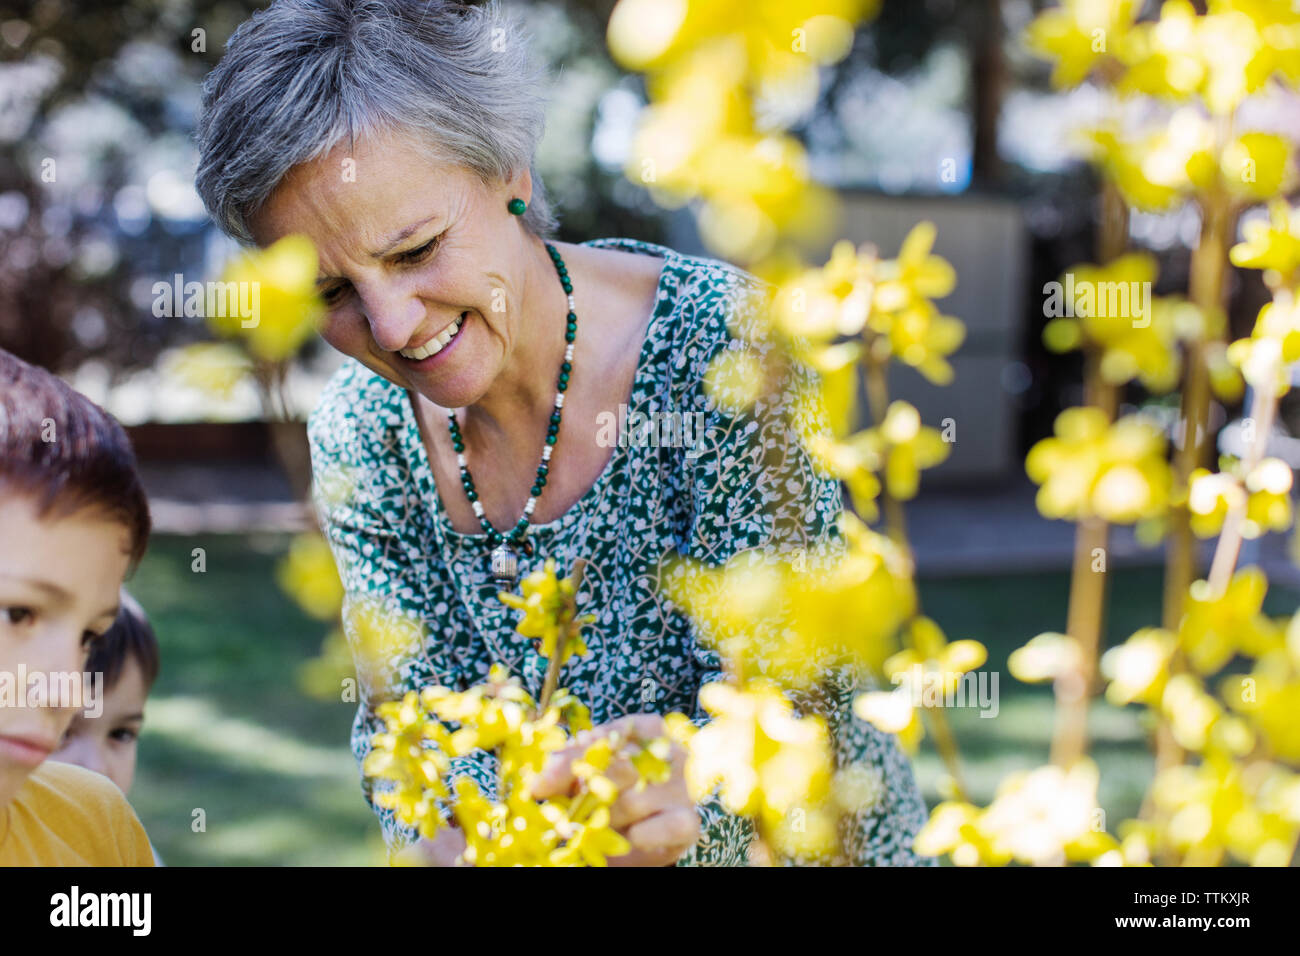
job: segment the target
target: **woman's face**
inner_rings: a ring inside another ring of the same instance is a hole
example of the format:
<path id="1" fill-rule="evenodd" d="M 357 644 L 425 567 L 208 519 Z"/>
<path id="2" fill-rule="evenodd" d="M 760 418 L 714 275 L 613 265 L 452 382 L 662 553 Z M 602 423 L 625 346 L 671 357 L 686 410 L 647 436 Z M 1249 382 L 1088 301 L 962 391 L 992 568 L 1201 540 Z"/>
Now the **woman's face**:
<path id="1" fill-rule="evenodd" d="M 531 198 L 531 180 L 526 170 L 513 181 L 489 188 L 467 169 L 430 159 L 427 151 L 396 138 L 358 141 L 351 149 L 344 144 L 317 160 L 292 169 L 251 223 L 258 244 L 265 246 L 291 233 L 306 234 L 315 244 L 320 255 L 319 287 L 329 310 L 321 332 L 330 344 L 399 386 L 410 389 L 445 407 L 463 407 L 479 399 L 515 352 L 528 268 L 526 231 L 506 207 L 510 197 Z"/>
<path id="2" fill-rule="evenodd" d="M 123 525 L 90 509 L 82 509 L 68 515 L 38 514 L 35 499 L 26 494 L 0 494 L 0 681 L 8 680 L 17 701 L 0 701 L 0 809 L 14 797 L 30 773 L 57 748 L 73 716 L 89 702 L 68 700 L 73 680 L 80 688 L 90 642 L 110 628 L 116 618 L 120 587 L 129 563 L 129 533 Z"/>

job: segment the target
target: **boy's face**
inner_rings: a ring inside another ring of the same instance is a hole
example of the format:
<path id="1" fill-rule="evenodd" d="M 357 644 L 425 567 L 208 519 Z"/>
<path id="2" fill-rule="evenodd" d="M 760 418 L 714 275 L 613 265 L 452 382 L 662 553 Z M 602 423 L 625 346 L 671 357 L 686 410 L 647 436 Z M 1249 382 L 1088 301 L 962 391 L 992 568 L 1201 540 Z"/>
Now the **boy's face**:
<path id="1" fill-rule="evenodd" d="M 28 495 L 0 491 L 0 691 L 7 681 L 9 693 L 0 695 L 0 808 L 14 797 L 30 773 L 57 748 L 72 717 L 89 702 L 71 701 L 66 693 L 55 695 L 54 687 L 69 688 L 75 680 L 79 693 L 90 642 L 109 629 L 116 616 L 120 588 L 129 564 L 129 531 L 120 523 L 90 508 L 63 515 L 38 516 L 35 501 Z M 45 687 L 46 698 L 35 697 L 38 685 Z"/>
<path id="2" fill-rule="evenodd" d="M 134 656 L 127 656 L 116 683 L 103 692 L 103 712 L 97 717 L 89 717 L 80 712 L 75 714 L 58 750 L 52 755 L 52 759 L 80 766 L 107 776 L 126 794 L 131 790 L 136 766 L 137 743 L 144 716 L 144 708 L 148 693 L 142 668 Z"/>

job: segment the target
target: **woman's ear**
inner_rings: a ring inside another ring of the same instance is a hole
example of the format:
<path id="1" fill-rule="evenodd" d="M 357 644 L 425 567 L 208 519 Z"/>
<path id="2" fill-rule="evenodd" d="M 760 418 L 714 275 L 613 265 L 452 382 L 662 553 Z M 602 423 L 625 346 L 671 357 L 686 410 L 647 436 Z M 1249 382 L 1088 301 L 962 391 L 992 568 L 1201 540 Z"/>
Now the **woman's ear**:
<path id="1" fill-rule="evenodd" d="M 532 192 L 532 184 L 531 169 L 527 165 L 516 172 L 506 183 L 507 199 L 516 198 L 522 199 L 526 204 L 531 202 Z"/>

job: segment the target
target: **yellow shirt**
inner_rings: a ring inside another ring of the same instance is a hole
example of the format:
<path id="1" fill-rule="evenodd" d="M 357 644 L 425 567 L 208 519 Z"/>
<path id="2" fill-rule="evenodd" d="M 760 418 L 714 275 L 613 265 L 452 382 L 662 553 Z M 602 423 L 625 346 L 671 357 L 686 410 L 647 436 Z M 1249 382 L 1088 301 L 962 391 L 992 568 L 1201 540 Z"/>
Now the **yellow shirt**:
<path id="1" fill-rule="evenodd" d="M 105 867 L 154 865 L 151 846 L 142 826 L 123 794 L 108 778 L 74 765 L 47 760 L 31 773 L 9 806 L 0 809 L 0 866 L 84 866 Z"/>

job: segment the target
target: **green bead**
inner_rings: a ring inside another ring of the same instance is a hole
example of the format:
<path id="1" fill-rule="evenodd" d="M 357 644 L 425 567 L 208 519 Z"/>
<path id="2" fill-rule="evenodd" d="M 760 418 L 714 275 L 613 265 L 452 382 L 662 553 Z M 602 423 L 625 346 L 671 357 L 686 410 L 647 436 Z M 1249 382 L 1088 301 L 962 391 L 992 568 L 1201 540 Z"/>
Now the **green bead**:
<path id="1" fill-rule="evenodd" d="M 476 492 L 471 489 L 467 494 L 468 499 L 472 502 L 478 500 L 478 496 Z"/>
<path id="2" fill-rule="evenodd" d="M 547 436 L 546 443 L 553 446 L 556 442 L 557 436 L 553 434 Z"/>
<path id="3" fill-rule="evenodd" d="M 560 380 L 559 378 L 560 383 L 567 386 L 570 380 L 569 372 L 565 372 L 561 373 Z"/>
<path id="4" fill-rule="evenodd" d="M 541 494 L 542 489 L 540 485 L 535 484 L 530 490 L 530 495 L 535 498 Z"/>
<path id="5" fill-rule="evenodd" d="M 526 210 L 526 204 L 521 198 L 512 198 L 508 204 L 508 209 L 511 214 L 518 216 L 523 214 Z"/>
<path id="6" fill-rule="evenodd" d="M 568 383 L 566 382 L 560 382 L 558 385 L 558 391 L 562 394 L 567 391 Z"/>

